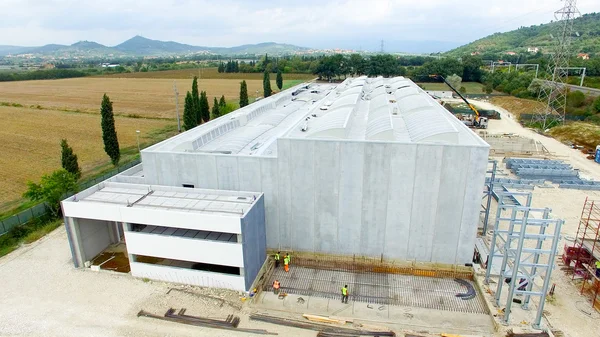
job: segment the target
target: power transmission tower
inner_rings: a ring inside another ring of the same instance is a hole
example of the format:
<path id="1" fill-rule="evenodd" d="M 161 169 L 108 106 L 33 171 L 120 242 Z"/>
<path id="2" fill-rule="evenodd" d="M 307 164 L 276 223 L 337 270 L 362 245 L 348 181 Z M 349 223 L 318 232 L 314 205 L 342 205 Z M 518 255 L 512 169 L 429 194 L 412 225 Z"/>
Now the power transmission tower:
<path id="1" fill-rule="evenodd" d="M 181 130 L 181 127 L 179 111 L 179 104 L 178 97 L 179 93 L 176 85 L 176 81 L 174 81 L 173 88 L 175 96 L 176 107 L 177 121 L 178 131 L 180 134 Z"/>
<path id="2" fill-rule="evenodd" d="M 560 0 L 564 2 L 564 6 L 555 12 L 556 28 L 553 37 L 556 41 L 551 60 L 547 69 L 547 78 L 542 80 L 539 95 L 539 100 L 546 103 L 544 107 L 537 110 L 533 116 L 533 123 L 539 123 L 543 131 L 557 123 L 564 123 L 566 110 L 566 102 L 568 71 L 569 65 L 570 47 L 573 31 L 573 21 L 576 16 L 580 14 L 576 6 L 576 0 Z"/>

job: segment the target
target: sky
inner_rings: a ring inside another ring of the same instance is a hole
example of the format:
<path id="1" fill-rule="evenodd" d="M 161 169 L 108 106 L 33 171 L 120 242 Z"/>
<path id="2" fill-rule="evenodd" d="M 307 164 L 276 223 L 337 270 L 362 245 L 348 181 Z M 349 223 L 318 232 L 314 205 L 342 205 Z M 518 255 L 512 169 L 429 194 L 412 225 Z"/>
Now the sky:
<path id="1" fill-rule="evenodd" d="M 167 40 L 201 46 L 228 47 L 244 44 L 266 42 L 277 42 L 322 49 L 338 48 L 373 51 L 380 50 L 383 39 L 385 51 L 431 52 L 447 50 L 497 32 L 508 31 L 523 26 L 546 23 L 554 19 L 554 12 L 563 6 L 563 0 L 508 0 L 500 1 L 478 0 L 296 0 L 220 0 L 214 1 L 190 0 L 0 0 L 0 45 L 39 46 L 52 43 L 70 44 L 83 40 L 94 41 L 112 47 L 136 35 L 158 40 Z M 600 0 L 580 0 L 576 3 L 581 13 L 600 12 Z"/>

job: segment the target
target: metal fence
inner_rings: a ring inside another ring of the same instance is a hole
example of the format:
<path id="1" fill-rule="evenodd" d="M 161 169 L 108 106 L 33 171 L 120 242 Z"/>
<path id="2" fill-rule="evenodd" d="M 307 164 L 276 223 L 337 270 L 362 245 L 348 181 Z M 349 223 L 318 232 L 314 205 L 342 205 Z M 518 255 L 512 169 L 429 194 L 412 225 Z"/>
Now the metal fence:
<path id="1" fill-rule="evenodd" d="M 0 235 L 4 234 L 16 226 L 19 226 L 27 223 L 33 219 L 44 216 L 47 212 L 46 205 L 45 203 L 41 203 L 14 215 L 0 221 Z M 79 184 L 79 191 L 84 190 L 101 182 L 119 173 L 129 169 L 142 162 L 138 159 L 118 167 L 108 172 L 103 175 Z M 70 197 L 73 193 L 63 196 L 63 198 Z"/>

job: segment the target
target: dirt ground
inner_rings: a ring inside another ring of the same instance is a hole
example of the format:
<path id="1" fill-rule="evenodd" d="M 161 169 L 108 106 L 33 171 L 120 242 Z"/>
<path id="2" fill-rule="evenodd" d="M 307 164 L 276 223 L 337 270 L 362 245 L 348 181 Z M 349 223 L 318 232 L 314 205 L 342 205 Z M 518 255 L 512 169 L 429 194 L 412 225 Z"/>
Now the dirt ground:
<path id="1" fill-rule="evenodd" d="M 546 304 L 547 317 L 553 328 L 563 331 L 566 336 L 576 337 L 591 336 L 600 336 L 600 331 L 597 324 L 600 314 L 592 310 L 591 305 L 587 297 L 580 295 L 581 285 L 572 282 L 570 277 L 558 268 L 553 273 L 552 282 L 556 284 L 556 301 Z M 563 144 L 559 140 L 541 135 L 532 130 L 523 128 L 514 118 L 514 114 L 500 107 L 484 102 L 473 101 L 476 106 L 486 109 L 494 109 L 501 112 L 502 120 L 489 120 L 488 133 L 512 133 L 540 141 L 550 152 L 553 158 L 562 160 L 570 164 L 575 168 L 580 170 L 581 176 L 589 179 L 600 180 L 600 165 L 586 158 L 584 154 Z M 563 237 L 559 244 L 559 256 L 562 252 L 566 236 L 575 237 L 578 227 L 583 205 L 586 197 L 596 200 L 600 200 L 600 191 L 590 191 L 570 189 L 560 189 L 555 185 L 549 188 L 534 188 L 532 203 L 533 207 L 551 207 L 553 217 L 566 220 L 561 231 Z M 504 173 L 510 172 L 504 166 Z M 558 255 L 557 262 L 561 259 Z"/>
<path id="2" fill-rule="evenodd" d="M 0 205 L 19 198 L 26 189 L 27 180 L 37 181 L 42 175 L 47 174 L 61 167 L 60 156 L 60 140 L 65 137 L 78 157 L 80 165 L 84 173 L 98 166 L 109 162 L 109 157 L 104 153 L 99 114 L 69 113 L 42 109 L 20 108 L 0 106 L 0 119 L 2 123 L 0 130 L 0 141 L 2 148 L 0 155 Z M 137 149 L 136 130 L 140 130 L 140 143 L 146 143 L 156 139 L 154 133 L 169 126 L 175 125 L 174 121 L 117 117 L 115 122 L 121 149 Z"/>
<path id="3" fill-rule="evenodd" d="M 178 79 L 112 78 L 90 77 L 70 79 L 8 82 L 0 82 L 0 102 L 16 103 L 25 106 L 40 106 L 47 109 L 62 110 L 76 110 L 93 113 L 99 113 L 101 100 L 105 92 L 113 102 L 114 115 L 176 119 L 176 107 L 173 86 L 175 81 L 179 92 L 179 110 L 182 117 L 186 92 L 191 90 L 192 79 Z M 200 79 L 198 83 L 199 91 L 206 91 L 211 107 L 213 102 L 213 97 L 220 98 L 223 94 L 227 101 L 238 102 L 241 79 Z M 262 97 L 262 79 L 246 80 L 248 88 L 248 95 L 251 101 L 258 95 Z M 273 77 L 271 87 L 277 88 Z"/>

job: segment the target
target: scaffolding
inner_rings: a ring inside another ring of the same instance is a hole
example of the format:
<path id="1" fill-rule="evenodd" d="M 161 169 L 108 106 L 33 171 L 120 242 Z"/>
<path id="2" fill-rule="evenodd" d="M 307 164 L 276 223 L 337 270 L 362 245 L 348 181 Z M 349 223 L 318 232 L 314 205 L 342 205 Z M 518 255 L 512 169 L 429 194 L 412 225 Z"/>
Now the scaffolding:
<path id="1" fill-rule="evenodd" d="M 600 311 L 600 300 L 598 297 L 600 290 L 600 278 L 595 268 L 595 261 L 600 261 L 600 201 L 589 200 L 587 197 L 583 207 L 575 241 L 573 247 L 565 247 L 565 252 L 563 255 L 563 260 L 565 264 L 570 266 L 571 262 L 574 262 L 573 271 L 573 280 L 579 278 L 583 278 L 581 293 L 588 292 L 592 294 L 592 306 Z"/>

